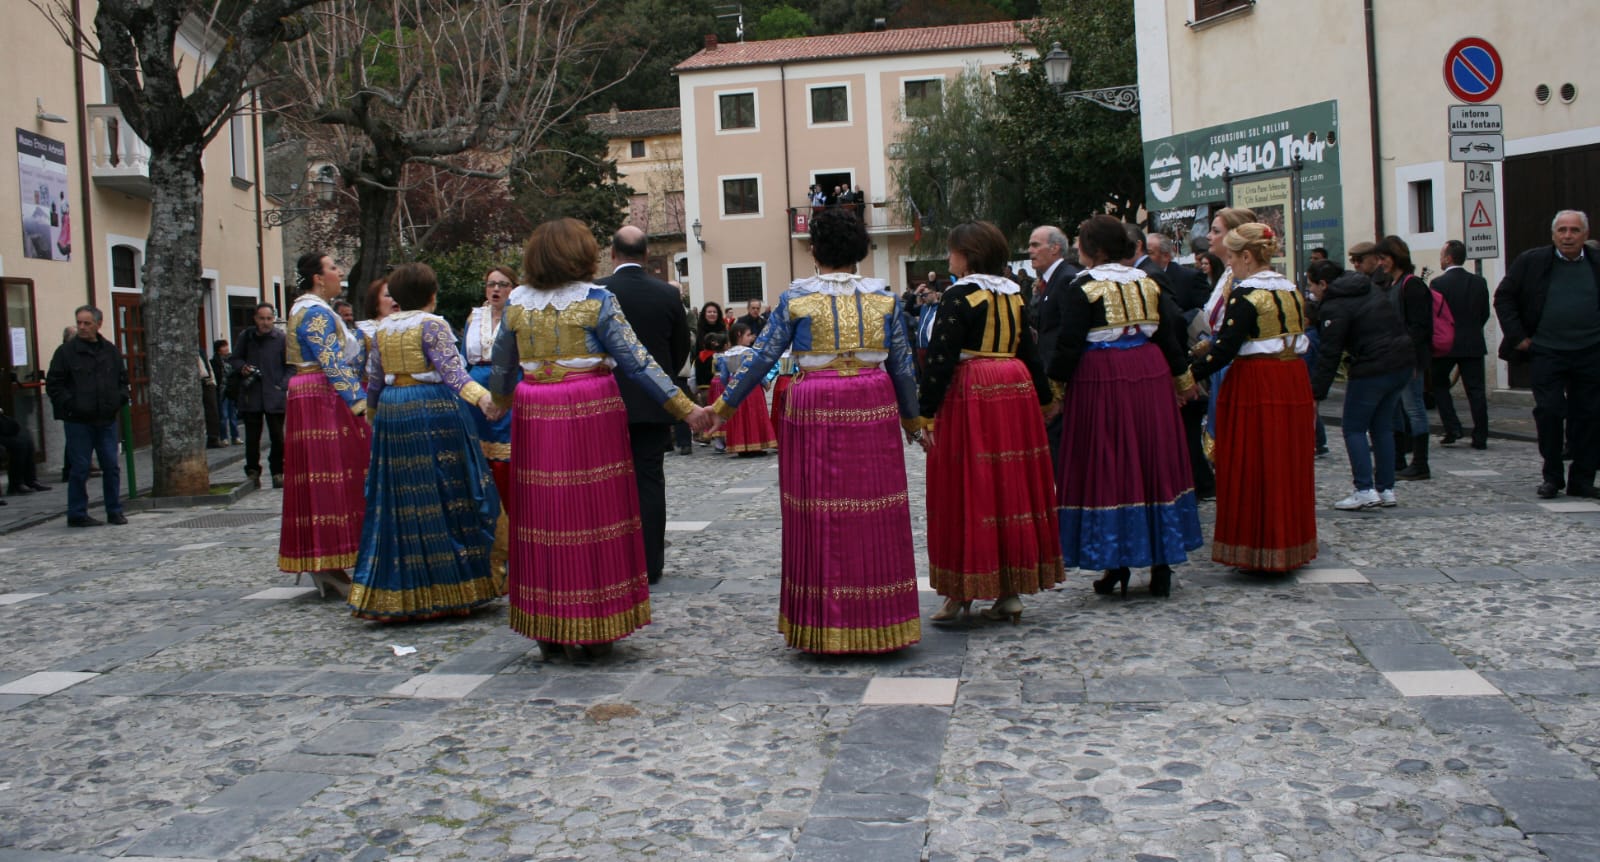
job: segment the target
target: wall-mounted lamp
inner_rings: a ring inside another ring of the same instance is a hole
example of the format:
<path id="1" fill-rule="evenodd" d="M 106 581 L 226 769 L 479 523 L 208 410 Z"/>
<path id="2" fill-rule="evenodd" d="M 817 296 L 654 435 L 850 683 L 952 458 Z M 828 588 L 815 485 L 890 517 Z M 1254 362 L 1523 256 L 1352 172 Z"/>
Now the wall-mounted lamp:
<path id="1" fill-rule="evenodd" d="M 1042 58 L 1047 82 L 1064 98 L 1073 98 L 1091 102 L 1108 109 L 1130 112 L 1135 114 L 1139 113 L 1139 93 L 1137 85 L 1126 85 L 1068 92 L 1065 88 L 1069 79 L 1073 61 L 1069 53 L 1061 47 L 1060 42 L 1053 42 L 1050 51 Z"/>
<path id="2" fill-rule="evenodd" d="M 696 241 L 704 251 L 706 244 L 702 237 L 703 225 L 697 217 L 691 224 L 691 230 Z"/>
<path id="3" fill-rule="evenodd" d="M 68 119 L 60 115 L 46 111 L 43 107 L 42 98 L 36 98 L 36 119 L 41 122 L 56 123 L 69 123 Z"/>

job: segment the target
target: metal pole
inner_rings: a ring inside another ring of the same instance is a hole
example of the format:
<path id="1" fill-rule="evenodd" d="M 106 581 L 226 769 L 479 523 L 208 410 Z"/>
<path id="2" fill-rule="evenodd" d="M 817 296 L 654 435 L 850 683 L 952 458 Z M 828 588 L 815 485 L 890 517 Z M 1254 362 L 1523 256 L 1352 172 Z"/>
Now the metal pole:
<path id="1" fill-rule="evenodd" d="M 131 406 L 126 404 L 122 408 L 120 419 L 122 434 L 122 442 L 128 486 L 127 498 L 131 499 L 137 497 L 137 484 L 135 472 L 133 429 L 131 417 Z"/>

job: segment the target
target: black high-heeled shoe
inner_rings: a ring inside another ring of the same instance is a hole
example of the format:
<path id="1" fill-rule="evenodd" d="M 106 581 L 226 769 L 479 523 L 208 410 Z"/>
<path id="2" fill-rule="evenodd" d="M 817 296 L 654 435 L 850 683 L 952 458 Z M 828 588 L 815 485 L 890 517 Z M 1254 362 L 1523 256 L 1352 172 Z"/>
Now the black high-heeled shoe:
<path id="1" fill-rule="evenodd" d="M 1115 593 L 1118 585 L 1120 583 L 1122 596 L 1126 598 L 1128 585 L 1131 575 L 1129 568 L 1125 567 L 1106 571 L 1105 576 L 1093 582 L 1094 593 L 1101 595 L 1111 595 Z"/>
<path id="2" fill-rule="evenodd" d="M 1152 567 L 1151 571 L 1150 590 L 1151 595 L 1155 597 L 1170 597 L 1171 590 L 1172 568 L 1168 565 L 1163 564 Z"/>

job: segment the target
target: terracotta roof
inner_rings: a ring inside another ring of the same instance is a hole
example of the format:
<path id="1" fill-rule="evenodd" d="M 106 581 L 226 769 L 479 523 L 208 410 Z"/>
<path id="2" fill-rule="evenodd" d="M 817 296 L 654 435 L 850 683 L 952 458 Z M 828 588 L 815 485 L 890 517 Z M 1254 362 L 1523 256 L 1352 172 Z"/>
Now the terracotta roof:
<path id="1" fill-rule="evenodd" d="M 1000 21 L 971 24 L 721 44 L 716 49 L 703 49 L 676 66 L 672 72 L 680 73 L 707 69 L 912 53 L 926 53 L 981 48 L 1003 48 L 1028 42 L 1019 28 L 1027 22 Z"/>
<path id="2" fill-rule="evenodd" d="M 610 139 L 625 138 L 637 138 L 658 135 L 676 134 L 681 132 L 681 115 L 678 108 L 666 108 L 625 111 L 614 111 L 587 115 L 586 119 L 590 130 Z"/>

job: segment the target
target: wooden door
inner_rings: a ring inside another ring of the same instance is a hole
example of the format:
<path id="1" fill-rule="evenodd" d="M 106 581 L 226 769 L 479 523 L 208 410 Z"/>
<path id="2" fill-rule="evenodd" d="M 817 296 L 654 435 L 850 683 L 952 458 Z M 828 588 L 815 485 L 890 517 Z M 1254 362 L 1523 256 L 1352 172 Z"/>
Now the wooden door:
<path id="1" fill-rule="evenodd" d="M 148 363 L 146 349 L 145 328 L 142 317 L 142 294 L 113 292 L 113 318 L 115 325 L 115 342 L 126 363 L 130 387 L 134 447 L 148 446 L 151 438 L 151 428 Z"/>
<path id="2" fill-rule="evenodd" d="M 40 356 L 34 304 L 34 284 L 30 279 L 0 278 L 3 299 L 0 303 L 0 408 L 24 427 L 35 444 L 36 460 L 44 460 L 44 379 L 50 358 Z"/>

